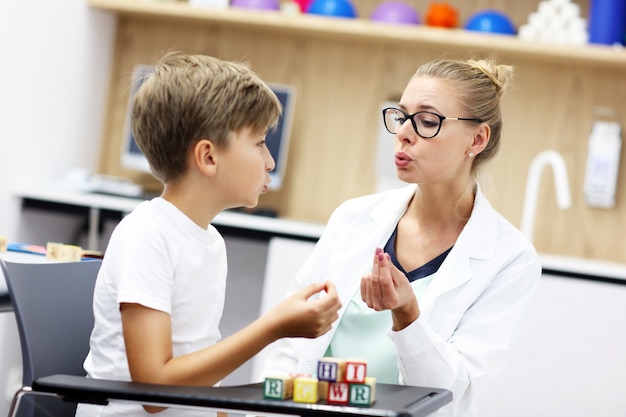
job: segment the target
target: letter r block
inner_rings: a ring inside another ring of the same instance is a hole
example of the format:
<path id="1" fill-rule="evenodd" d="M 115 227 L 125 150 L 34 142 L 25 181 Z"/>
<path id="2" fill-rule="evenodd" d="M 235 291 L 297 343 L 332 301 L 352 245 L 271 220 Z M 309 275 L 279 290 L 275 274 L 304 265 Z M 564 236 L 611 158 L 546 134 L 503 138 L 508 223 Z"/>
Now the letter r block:
<path id="1" fill-rule="evenodd" d="M 350 384 L 350 393 L 349 404 L 357 406 L 369 406 L 374 403 L 375 399 L 375 378 L 371 377 L 367 377 L 364 384 Z"/>
<path id="2" fill-rule="evenodd" d="M 293 394 L 294 384 L 294 378 L 290 376 L 277 376 L 273 377 L 269 377 L 265 378 L 264 383 L 264 399 L 274 399 L 281 400 L 288 399 L 292 398 Z"/>

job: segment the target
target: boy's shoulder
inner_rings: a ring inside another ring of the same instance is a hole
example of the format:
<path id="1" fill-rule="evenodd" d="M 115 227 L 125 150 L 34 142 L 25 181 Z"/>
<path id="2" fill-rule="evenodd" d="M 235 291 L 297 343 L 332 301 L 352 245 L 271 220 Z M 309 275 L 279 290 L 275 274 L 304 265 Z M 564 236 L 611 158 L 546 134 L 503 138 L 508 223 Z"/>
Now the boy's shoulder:
<path id="1" fill-rule="evenodd" d="M 153 236 L 163 234 L 163 230 L 166 229 L 170 218 L 159 203 L 159 199 L 155 199 L 141 202 L 138 206 L 121 220 L 115 228 L 111 237 L 111 242 L 115 243 L 117 239 L 122 238 L 126 240 L 140 240 L 145 239 L 149 236 Z"/>

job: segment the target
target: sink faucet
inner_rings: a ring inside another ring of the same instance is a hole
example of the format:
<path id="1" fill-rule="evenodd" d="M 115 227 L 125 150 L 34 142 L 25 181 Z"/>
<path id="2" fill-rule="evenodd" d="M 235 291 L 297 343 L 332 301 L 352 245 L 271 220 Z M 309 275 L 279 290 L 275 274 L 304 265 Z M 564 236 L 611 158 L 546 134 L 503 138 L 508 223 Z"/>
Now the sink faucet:
<path id="1" fill-rule="evenodd" d="M 521 224 L 520 229 L 528 239 L 532 242 L 533 238 L 534 227 L 541 174 L 544 168 L 548 165 L 552 167 L 555 183 L 557 202 L 558 207 L 563 210 L 571 207 L 571 198 L 566 165 L 562 156 L 554 150 L 547 150 L 539 153 L 532 161 L 528 173 L 524 201 Z"/>

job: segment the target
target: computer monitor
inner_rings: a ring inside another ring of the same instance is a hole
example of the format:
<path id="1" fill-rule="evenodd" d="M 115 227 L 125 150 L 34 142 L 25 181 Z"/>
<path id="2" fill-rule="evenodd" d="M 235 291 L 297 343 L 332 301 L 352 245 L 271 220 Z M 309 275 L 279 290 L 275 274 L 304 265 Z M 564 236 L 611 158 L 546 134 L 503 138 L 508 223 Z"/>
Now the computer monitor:
<path id="1" fill-rule="evenodd" d="M 131 116 L 135 95 L 145 79 L 149 74 L 153 72 L 153 67 L 146 65 L 138 65 L 134 68 L 132 76 L 126 113 L 126 118 L 124 128 L 124 134 L 122 142 L 121 157 L 121 167 L 134 171 L 150 173 L 149 163 L 137 145 L 131 127 Z"/>
<path id="2" fill-rule="evenodd" d="M 289 144 L 291 136 L 291 129 L 294 116 L 295 98 L 295 87 L 281 84 L 268 83 L 269 86 L 276 95 L 283 107 L 283 111 L 275 128 L 268 131 L 266 138 L 266 144 L 275 162 L 275 167 L 270 173 L 271 181 L 268 187 L 271 190 L 278 190 L 282 185 L 286 170 Z"/>
<path id="3" fill-rule="evenodd" d="M 269 130 L 266 139 L 267 147 L 275 161 L 275 168 L 270 172 L 271 182 L 268 187 L 271 190 L 276 190 L 281 187 L 285 175 L 292 124 L 294 116 L 295 98 L 295 87 L 287 85 L 272 83 L 267 83 L 282 104 L 283 111 L 275 128 Z M 137 65 L 133 72 L 127 110 L 124 135 L 122 143 L 121 163 L 124 168 L 135 171 L 150 173 L 149 164 L 137 145 L 131 129 L 131 113 L 134 101 L 134 97 L 146 76 L 153 71 L 153 67 L 145 65 Z"/>

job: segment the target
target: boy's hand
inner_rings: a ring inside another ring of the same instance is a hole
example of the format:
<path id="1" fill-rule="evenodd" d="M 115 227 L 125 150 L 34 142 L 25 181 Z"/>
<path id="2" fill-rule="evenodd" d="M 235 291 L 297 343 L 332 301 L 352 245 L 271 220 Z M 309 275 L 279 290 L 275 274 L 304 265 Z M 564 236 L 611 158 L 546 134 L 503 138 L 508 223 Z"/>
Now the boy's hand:
<path id="1" fill-rule="evenodd" d="M 394 330 L 400 330 L 409 325 L 419 317 L 420 313 L 416 298 L 412 288 L 408 280 L 404 274 L 394 266 L 388 254 L 384 253 L 381 248 L 377 248 L 374 257 L 372 271 L 361 279 L 361 295 L 364 302 L 371 308 L 377 311 L 387 310 L 391 310 L 394 326 Z"/>
<path id="2" fill-rule="evenodd" d="M 341 307 L 341 303 L 337 294 L 335 286 L 331 281 L 310 284 L 296 292 L 268 313 L 274 316 L 277 320 L 277 330 L 280 337 L 299 337 L 314 338 L 323 335 L 331 329 L 332 324 L 338 317 L 338 311 Z M 322 291 L 326 292 L 315 299 L 308 300 Z"/>

